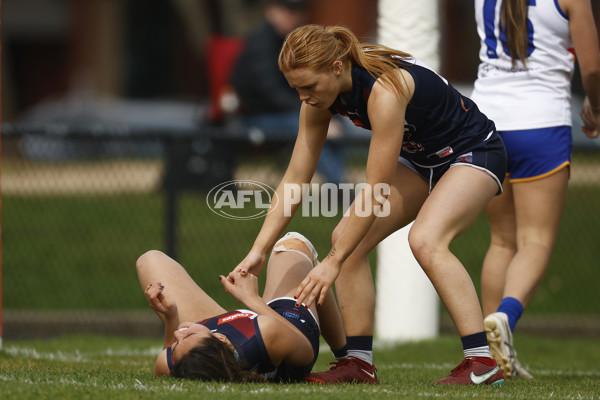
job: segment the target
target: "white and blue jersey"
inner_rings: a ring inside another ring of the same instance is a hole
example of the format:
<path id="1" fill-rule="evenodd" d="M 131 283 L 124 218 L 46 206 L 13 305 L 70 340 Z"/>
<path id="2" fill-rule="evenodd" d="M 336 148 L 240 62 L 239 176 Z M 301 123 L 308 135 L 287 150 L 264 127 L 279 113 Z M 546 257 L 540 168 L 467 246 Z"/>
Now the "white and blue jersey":
<path id="1" fill-rule="evenodd" d="M 557 0 L 528 0 L 527 17 L 528 47 L 525 65 L 518 59 L 513 66 L 507 43 L 507 35 L 500 21 L 501 0 L 474 0 L 475 14 L 480 42 L 480 63 L 472 97 L 483 112 L 495 122 L 505 144 L 508 156 L 508 174 L 511 182 L 524 182 L 544 178 L 570 165 L 572 147 L 571 124 L 571 80 L 574 70 L 575 57 L 570 35 L 568 17 L 560 7 Z"/>
<path id="2" fill-rule="evenodd" d="M 556 0 L 528 0 L 527 28 L 529 40 L 528 52 L 525 66 L 519 61 L 513 66 L 507 44 L 506 32 L 502 28 L 500 22 L 500 0 L 474 0 L 477 29 L 480 39 L 480 63 L 477 77 L 471 97 L 485 114 L 494 121 L 499 131 L 533 129 L 558 126 L 572 126 L 570 105 L 571 85 L 575 58 L 569 30 L 569 21 Z"/>

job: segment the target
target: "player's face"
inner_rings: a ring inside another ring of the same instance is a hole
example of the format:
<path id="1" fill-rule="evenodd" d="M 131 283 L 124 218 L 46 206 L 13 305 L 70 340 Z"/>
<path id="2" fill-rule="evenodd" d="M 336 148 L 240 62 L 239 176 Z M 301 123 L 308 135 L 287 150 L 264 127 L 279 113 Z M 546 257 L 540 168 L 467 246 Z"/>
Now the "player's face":
<path id="1" fill-rule="evenodd" d="M 175 363 L 177 362 L 192 349 L 200 345 L 205 338 L 213 335 L 211 331 L 203 325 L 187 322 L 185 322 L 180 324 L 174 334 L 176 341 L 171 346 L 173 361 Z"/>
<path id="2" fill-rule="evenodd" d="M 340 89 L 334 72 L 318 72 L 305 68 L 288 71 L 284 74 L 290 86 L 298 91 L 300 100 L 309 105 L 319 108 L 329 108 L 334 102 L 339 93 Z"/>

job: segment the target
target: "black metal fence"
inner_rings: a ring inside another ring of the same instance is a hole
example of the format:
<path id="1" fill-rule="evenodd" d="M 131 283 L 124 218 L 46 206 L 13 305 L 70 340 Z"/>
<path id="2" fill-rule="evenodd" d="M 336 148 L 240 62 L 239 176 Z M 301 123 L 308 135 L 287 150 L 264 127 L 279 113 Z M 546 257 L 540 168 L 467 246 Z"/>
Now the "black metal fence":
<path id="1" fill-rule="evenodd" d="M 230 180 L 252 180 L 275 186 L 283 174 L 292 145 L 289 139 L 259 144 L 237 125 L 188 129 L 130 129 L 117 125 L 5 125 L 2 134 L 2 170 L 3 310 L 5 339 L 84 331 L 113 334 L 162 334 L 159 322 L 148 308 L 138 284 L 134 266 L 138 255 L 152 248 L 161 249 L 179 260 L 206 291 L 213 295 L 226 307 L 237 307 L 237 303 L 223 292 L 216 277 L 231 270 L 250 248 L 262 221 L 258 219 L 244 221 L 227 219 L 213 213 L 207 203 L 206 193 L 217 184 Z M 597 231 L 600 224 L 600 147 L 575 150 L 567 205 L 559 239 L 546 279 L 524 320 L 560 331 L 597 335 L 600 324 L 600 304 L 596 299 L 600 260 Z M 477 283 L 481 264 L 489 236 L 485 220 L 481 218 L 473 228 L 457 241 L 455 250 Z M 328 250 L 330 234 L 339 217 L 297 217 L 289 228 L 309 235 L 322 255 Z M 337 142 L 346 149 L 346 176 L 354 183 L 363 182 L 367 144 L 360 140 Z"/>

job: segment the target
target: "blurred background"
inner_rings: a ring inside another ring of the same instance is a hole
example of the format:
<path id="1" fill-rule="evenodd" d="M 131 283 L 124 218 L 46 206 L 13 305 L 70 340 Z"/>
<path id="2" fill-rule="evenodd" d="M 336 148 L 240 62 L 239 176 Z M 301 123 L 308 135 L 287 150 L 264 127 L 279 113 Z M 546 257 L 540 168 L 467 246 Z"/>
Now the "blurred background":
<path id="1" fill-rule="evenodd" d="M 291 154 L 290 135 L 268 136 L 265 132 L 245 129 L 228 80 L 245 37 L 264 21 L 267 2 L 258 0 L 5 0 L 1 2 L 2 79 L 2 314 L 5 340 L 80 332 L 133 335 L 162 335 L 162 326 L 147 306 L 134 269 L 137 257 L 151 248 L 166 251 L 183 264 L 204 289 L 227 307 L 239 306 L 221 288 L 216 275 L 229 272 L 250 249 L 262 220 L 235 221 L 218 217 L 207 207 L 206 194 L 216 184 L 233 179 L 250 179 L 276 186 Z M 579 111 L 583 93 L 577 74 L 573 81 L 574 159 L 568 199 L 558 242 L 545 282 L 517 328 L 546 334 L 600 336 L 600 304 L 596 295 L 600 273 L 600 249 L 597 231 L 600 226 L 600 141 L 586 139 L 580 130 Z M 468 97 L 477 72 L 479 46 L 471 0 L 439 0 L 441 74 Z M 351 28 L 362 41 L 377 42 L 377 0 L 353 0 L 351 8 L 345 0 L 306 1 L 306 21 L 327 25 L 340 24 Z M 453 245 L 478 286 L 481 264 L 489 238 L 486 221 L 481 217 L 473 228 Z M 350 182 L 362 182 L 367 148 L 365 138 L 358 135 L 348 140 L 332 140 L 334 151 L 343 150 L 344 178 Z M 337 217 L 296 217 L 289 229 L 298 230 L 313 240 L 320 254 L 326 253 Z M 441 331 L 454 330 L 446 314 L 441 312 Z M 595 17 L 598 22 L 600 1 L 593 0 Z"/>

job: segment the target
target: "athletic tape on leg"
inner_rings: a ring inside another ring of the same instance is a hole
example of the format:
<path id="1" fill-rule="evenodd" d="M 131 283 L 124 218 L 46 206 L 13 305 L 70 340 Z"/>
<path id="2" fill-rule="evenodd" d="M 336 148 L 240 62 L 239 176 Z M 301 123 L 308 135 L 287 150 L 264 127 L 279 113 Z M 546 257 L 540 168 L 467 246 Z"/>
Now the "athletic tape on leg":
<path id="1" fill-rule="evenodd" d="M 305 257 L 315 266 L 318 264 L 318 255 L 315 248 L 309 240 L 305 237 L 299 233 L 295 232 L 289 232 L 284 236 L 276 242 L 275 247 L 274 245 L 273 253 L 283 252 L 286 251 L 291 252 L 295 252 L 301 254 Z M 291 239 L 296 239 L 301 241 L 306 247 L 310 255 L 303 251 L 294 248 L 286 247 L 285 241 L 289 240 Z"/>

